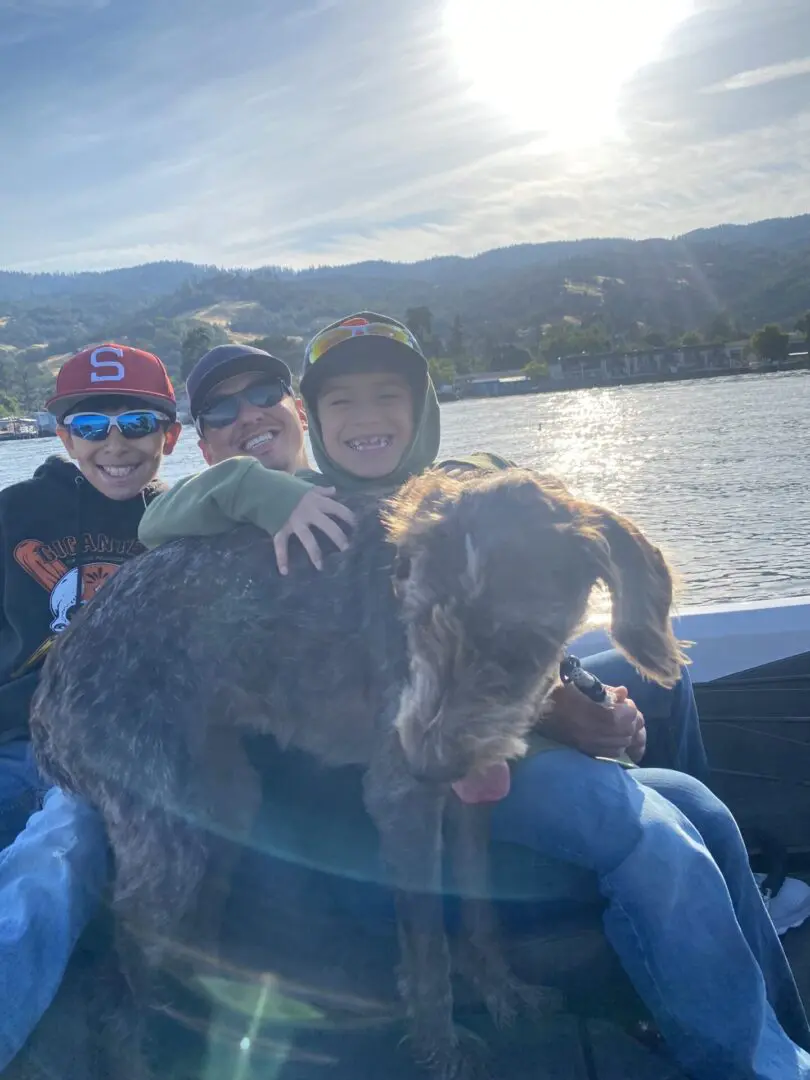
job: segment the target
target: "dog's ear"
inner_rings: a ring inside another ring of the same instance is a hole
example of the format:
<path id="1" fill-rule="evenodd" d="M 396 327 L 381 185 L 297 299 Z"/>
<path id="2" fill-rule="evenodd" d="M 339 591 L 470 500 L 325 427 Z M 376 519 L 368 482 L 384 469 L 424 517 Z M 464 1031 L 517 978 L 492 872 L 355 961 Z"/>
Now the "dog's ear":
<path id="1" fill-rule="evenodd" d="M 615 643 L 641 672 L 664 686 L 673 686 L 680 677 L 680 668 L 687 660 L 673 634 L 670 617 L 673 595 L 672 576 L 661 551 L 647 540 L 629 520 L 601 508 L 597 512 L 597 528 L 608 545 L 609 557 L 600 574 L 610 591 L 612 602 L 612 618 L 611 635 Z"/>

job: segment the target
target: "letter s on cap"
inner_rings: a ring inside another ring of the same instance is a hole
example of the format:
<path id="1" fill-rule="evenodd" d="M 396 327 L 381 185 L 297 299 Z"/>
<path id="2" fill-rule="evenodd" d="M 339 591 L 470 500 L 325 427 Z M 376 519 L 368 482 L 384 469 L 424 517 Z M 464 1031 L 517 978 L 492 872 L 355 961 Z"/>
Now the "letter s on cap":
<path id="1" fill-rule="evenodd" d="M 112 346 L 101 346 L 93 351 L 90 357 L 90 364 L 93 369 L 90 379 L 91 383 L 108 382 L 121 382 L 125 377 L 125 369 L 120 360 L 123 356 L 123 350 Z M 112 354 L 120 358 L 118 360 L 106 359 L 101 359 L 102 354 Z M 107 372 L 102 375 L 102 371 Z"/>

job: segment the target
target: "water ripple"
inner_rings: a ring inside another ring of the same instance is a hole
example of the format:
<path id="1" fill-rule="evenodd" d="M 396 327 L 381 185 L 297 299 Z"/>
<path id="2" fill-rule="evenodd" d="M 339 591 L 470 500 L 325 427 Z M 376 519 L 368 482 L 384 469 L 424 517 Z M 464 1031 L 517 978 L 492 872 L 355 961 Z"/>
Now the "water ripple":
<path id="1" fill-rule="evenodd" d="M 491 401 L 466 401 L 443 407 L 442 454 L 451 456 L 482 448 L 562 477 L 576 493 L 604 503 L 634 518 L 666 551 L 680 573 L 682 604 L 774 598 L 810 592 L 810 373 L 802 372 L 635 387 L 619 387 Z M 0 444 L 0 482 L 2 486 L 27 477 L 56 444 L 51 440 Z M 163 476 L 170 481 L 202 467 L 193 431 L 186 428 L 175 454 L 166 460 Z"/>

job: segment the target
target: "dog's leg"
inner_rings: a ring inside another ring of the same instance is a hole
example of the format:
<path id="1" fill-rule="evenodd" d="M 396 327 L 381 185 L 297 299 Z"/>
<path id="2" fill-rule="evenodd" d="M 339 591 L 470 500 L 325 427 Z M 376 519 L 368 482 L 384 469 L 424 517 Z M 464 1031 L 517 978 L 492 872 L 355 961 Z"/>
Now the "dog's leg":
<path id="1" fill-rule="evenodd" d="M 418 781 L 409 774 L 398 736 L 393 732 L 383 737 L 381 746 L 366 775 L 365 794 L 366 806 L 380 834 L 381 853 L 395 891 L 400 951 L 399 988 L 405 1004 L 415 1056 L 442 1080 L 464 1080 L 485 1074 L 477 1045 L 460 1044 L 454 1025 L 449 950 L 444 926 L 442 888 L 442 822 L 445 797 L 441 789 Z"/>
<path id="2" fill-rule="evenodd" d="M 464 804 L 454 796 L 449 797 L 447 807 L 450 851 L 456 884 L 461 897 L 462 935 L 456 950 L 456 967 L 478 992 L 497 1027 L 502 1028 L 510 1026 L 521 1012 L 533 1017 L 559 1011 L 563 1003 L 562 995 L 555 989 L 531 986 L 522 982 L 511 972 L 501 949 L 500 930 L 491 900 L 491 885 L 489 865 L 490 817 L 489 807 Z"/>
<path id="3" fill-rule="evenodd" d="M 261 784 L 257 771 L 251 764 L 243 745 L 241 731 L 226 727 L 210 727 L 207 733 L 205 749 L 198 766 L 198 782 L 205 799 L 205 819 L 201 824 L 207 835 L 208 858 L 206 872 L 188 920 L 194 946 L 208 947 L 215 961 L 219 956 L 224 926 L 225 911 L 230 894 L 233 876 L 241 859 L 245 845 L 249 842 L 261 804 Z"/>
<path id="4" fill-rule="evenodd" d="M 115 872 L 113 896 L 115 915 L 123 921 L 144 950 L 151 965 L 159 966 L 164 950 L 177 938 L 179 925 L 191 908 L 207 863 L 207 848 L 198 831 L 175 815 L 154 807 L 130 806 L 123 807 L 121 814 L 110 814 L 107 818 L 108 833 L 115 860 Z"/>

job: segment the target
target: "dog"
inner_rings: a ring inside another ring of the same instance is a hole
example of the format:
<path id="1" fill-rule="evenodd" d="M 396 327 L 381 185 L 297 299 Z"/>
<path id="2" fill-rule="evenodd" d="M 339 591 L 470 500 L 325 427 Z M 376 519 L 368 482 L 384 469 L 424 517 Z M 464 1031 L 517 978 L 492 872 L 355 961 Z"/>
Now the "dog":
<path id="1" fill-rule="evenodd" d="M 270 539 L 249 525 L 218 537 L 177 540 L 125 565 L 76 618 L 47 658 L 32 709 L 32 734 L 40 767 L 54 782 L 94 803 L 105 821 L 114 857 L 113 909 L 121 936 L 121 962 L 142 1006 L 149 995 L 149 972 L 161 963 L 168 942 L 217 942 L 236 842 L 248 834 L 259 801 L 259 780 L 242 747 L 245 732 L 259 732 L 312 755 L 326 766 L 363 765 L 365 805 L 379 832 L 381 851 L 396 898 L 400 951 L 399 981 L 414 1054 L 440 1080 L 459 1080 L 479 1073 L 480 1063 L 454 1029 L 451 965 L 442 912 L 443 817 L 453 809 L 452 849 L 465 909 L 466 932 L 459 970 L 470 978 L 497 1023 L 509 1023 L 517 1011 L 553 1005 L 553 994 L 518 983 L 501 957 L 492 914 L 486 901 L 488 837 L 485 809 L 464 805 L 452 790 L 522 756 L 558 674 L 561 655 L 585 616 L 590 594 L 600 580 L 612 594 L 612 638 L 639 670 L 666 686 L 675 684 L 683 658 L 671 628 L 672 580 L 664 558 L 628 520 L 572 496 L 559 481 L 514 469 L 452 476 L 437 470 L 413 479 L 383 504 L 364 496 L 348 500 L 358 515 L 352 544 L 315 571 L 300 551 L 289 577 L 275 571 Z"/>

